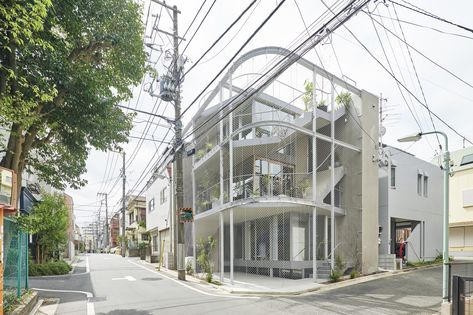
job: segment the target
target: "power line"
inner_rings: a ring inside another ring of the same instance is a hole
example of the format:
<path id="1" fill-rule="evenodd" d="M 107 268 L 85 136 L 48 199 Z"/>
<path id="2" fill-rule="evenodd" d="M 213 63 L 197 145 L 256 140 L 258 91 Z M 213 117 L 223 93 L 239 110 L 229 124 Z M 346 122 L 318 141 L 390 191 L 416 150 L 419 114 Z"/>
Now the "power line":
<path id="1" fill-rule="evenodd" d="M 473 40 L 473 37 L 461 34 L 449 32 L 430 26 L 424 25 L 403 19 L 399 19 L 398 21 L 401 23 L 410 25 L 418 27 L 432 30 L 442 34 L 454 36 L 463 38 Z M 396 20 L 391 17 L 390 17 L 383 15 L 377 14 L 370 12 L 365 11 L 363 12 L 368 13 L 371 15 L 378 16 L 376 17 L 384 18 L 392 20 Z"/>
<path id="2" fill-rule="evenodd" d="M 404 5 L 392 0 L 388 0 L 392 3 L 423 15 L 443 22 L 457 27 L 459 28 L 467 31 L 473 33 L 473 29 L 450 21 L 440 17 L 421 8 L 405 1 L 401 0 L 405 3 L 409 4 L 411 6 Z"/>
<path id="3" fill-rule="evenodd" d="M 413 94 L 408 88 L 397 79 L 397 77 L 386 68 L 383 63 L 380 62 L 374 55 L 356 36 L 350 29 L 346 28 L 346 29 L 354 38 L 368 53 L 390 76 L 404 88 L 407 92 L 413 96 L 415 100 L 429 111 L 431 112 L 434 117 L 435 117 L 451 130 L 456 134 L 466 141 L 473 145 L 473 142 L 461 134 L 454 128 L 449 124 L 442 118 L 432 111 Z"/>
<path id="4" fill-rule="evenodd" d="M 256 2 L 256 0 L 254 0 L 249 4 L 245 10 L 240 13 L 240 14 L 226 29 L 214 42 L 189 69 L 184 73 L 183 77 L 185 77 L 198 63 L 205 57 L 207 53 L 215 47 L 215 46 L 228 32 L 245 14 Z"/>
<path id="5" fill-rule="evenodd" d="M 279 9 L 286 0 L 282 0 L 276 7 L 265 19 L 251 35 L 247 39 L 243 44 L 232 57 L 218 73 L 214 77 L 207 85 L 197 96 L 182 112 L 179 118 L 179 120 L 202 95 L 225 70 L 233 61 L 238 55 L 248 44 L 271 18 Z"/>
<path id="6" fill-rule="evenodd" d="M 385 27 L 378 21 L 371 16 L 370 17 L 373 21 L 379 25 L 384 28 L 391 34 L 407 45 L 413 50 L 420 55 L 435 65 L 463 83 L 468 86 L 472 88 L 473 88 L 473 84 L 470 83 L 466 81 L 451 71 L 441 65 L 437 62 L 430 58 L 407 42 L 391 31 L 389 28 Z"/>
<path id="7" fill-rule="evenodd" d="M 190 39 L 187 43 L 182 52 L 181 55 L 184 55 L 184 53 L 192 41 L 202 25 L 211 11 L 214 6 L 216 2 L 216 0 L 214 0 L 204 16 L 197 28 Z M 176 61 L 178 57 L 179 56 L 176 56 Z"/>
<path id="8" fill-rule="evenodd" d="M 426 106 L 429 109 L 429 106 L 425 95 L 423 87 L 420 81 L 416 67 L 410 51 L 409 46 L 406 45 L 406 50 L 407 48 L 408 53 L 417 81 Z M 399 18 L 395 6 L 393 6 L 396 17 L 397 20 L 405 43 L 407 40 L 402 27 L 401 23 L 399 22 Z M 428 112 L 434 131 L 436 131 L 437 130 L 434 122 L 432 116 L 430 109 Z M 439 138 L 437 133 L 436 132 L 436 137 L 439 148 L 442 148 Z M 374 26 L 374 22 L 372 21 L 372 22 Z"/>
<path id="9" fill-rule="evenodd" d="M 182 38 L 179 42 L 179 46 L 180 45 L 195 21 L 205 4 L 207 0 L 204 0 L 202 4 L 195 15 L 185 32 Z"/>

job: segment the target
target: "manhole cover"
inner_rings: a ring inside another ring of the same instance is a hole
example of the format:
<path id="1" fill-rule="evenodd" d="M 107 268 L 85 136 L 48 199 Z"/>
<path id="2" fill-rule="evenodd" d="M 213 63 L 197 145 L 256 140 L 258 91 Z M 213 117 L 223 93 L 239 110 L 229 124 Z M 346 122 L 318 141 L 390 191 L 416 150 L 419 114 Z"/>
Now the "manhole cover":
<path id="1" fill-rule="evenodd" d="M 162 280 L 162 278 L 154 277 L 150 277 L 146 278 L 142 278 L 141 280 L 148 281 L 155 281 Z"/>

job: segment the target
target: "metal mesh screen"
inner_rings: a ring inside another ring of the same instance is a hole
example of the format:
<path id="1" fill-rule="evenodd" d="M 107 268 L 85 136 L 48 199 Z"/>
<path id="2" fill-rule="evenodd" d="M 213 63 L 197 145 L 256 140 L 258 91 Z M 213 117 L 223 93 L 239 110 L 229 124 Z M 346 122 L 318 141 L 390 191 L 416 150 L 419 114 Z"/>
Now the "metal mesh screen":
<path id="1" fill-rule="evenodd" d="M 27 288 L 28 286 L 28 234 L 20 230 L 16 224 L 10 218 L 4 218 L 4 241 L 3 245 L 4 251 L 4 276 L 3 280 L 4 300 L 4 308 L 16 301 Z"/>

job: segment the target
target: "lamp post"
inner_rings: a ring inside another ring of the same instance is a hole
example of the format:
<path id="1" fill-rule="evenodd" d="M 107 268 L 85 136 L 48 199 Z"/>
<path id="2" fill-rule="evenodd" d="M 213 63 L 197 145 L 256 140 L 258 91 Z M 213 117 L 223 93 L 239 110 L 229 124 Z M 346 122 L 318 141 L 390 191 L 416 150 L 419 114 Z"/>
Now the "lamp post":
<path id="1" fill-rule="evenodd" d="M 445 149 L 443 161 L 444 163 L 444 183 L 443 188 L 444 192 L 443 213 L 443 277 L 442 294 L 443 302 L 447 302 L 448 298 L 448 290 L 449 284 L 448 273 L 449 251 L 448 247 L 449 245 L 449 187 L 450 161 L 450 154 L 448 150 L 448 139 L 447 135 L 443 132 L 439 131 L 432 131 L 430 132 L 420 132 L 416 134 L 402 138 L 398 139 L 399 142 L 413 142 L 417 141 L 421 139 L 423 135 L 435 134 L 439 134 L 444 137 L 445 145 L 444 149 Z"/>

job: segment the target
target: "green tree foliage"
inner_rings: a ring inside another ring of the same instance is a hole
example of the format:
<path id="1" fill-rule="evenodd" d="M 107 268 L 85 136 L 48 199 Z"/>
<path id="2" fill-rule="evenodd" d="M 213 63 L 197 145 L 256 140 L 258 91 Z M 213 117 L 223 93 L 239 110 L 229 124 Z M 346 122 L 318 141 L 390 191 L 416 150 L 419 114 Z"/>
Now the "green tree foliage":
<path id="1" fill-rule="evenodd" d="M 199 253 L 197 257 L 197 262 L 201 268 L 204 273 L 206 274 L 206 278 L 207 282 L 211 283 L 213 276 L 213 264 L 211 256 L 214 249 L 216 245 L 216 240 L 212 236 L 208 236 L 207 242 L 200 240 L 199 245 L 199 249 L 200 247 Z"/>
<path id="2" fill-rule="evenodd" d="M 123 113 L 116 105 L 132 96 L 131 87 L 139 83 L 144 73 L 146 56 L 142 41 L 144 29 L 141 17 L 141 7 L 133 0 L 80 0 L 74 1 L 56 0 L 5 0 L 0 2 L 0 59 L 0 125 L 10 131 L 6 143 L 0 143 L 0 148 L 4 153 L 0 165 L 15 170 L 20 176 L 24 169 L 37 173 L 41 179 L 59 189 L 69 186 L 76 188 L 86 184 L 80 177 L 86 170 L 86 161 L 91 147 L 100 150 L 115 149 L 122 143 L 127 141 L 128 133 L 132 126 L 132 117 Z"/>
<path id="3" fill-rule="evenodd" d="M 34 206 L 30 215 L 18 217 L 17 219 L 20 225 L 31 234 L 35 234 L 37 242 L 36 256 L 40 263 L 53 258 L 58 258 L 60 252 L 62 252 L 67 242 L 67 233 L 69 216 L 69 212 L 64 199 L 64 196 L 60 194 L 51 194 L 43 193 L 41 202 Z"/>

